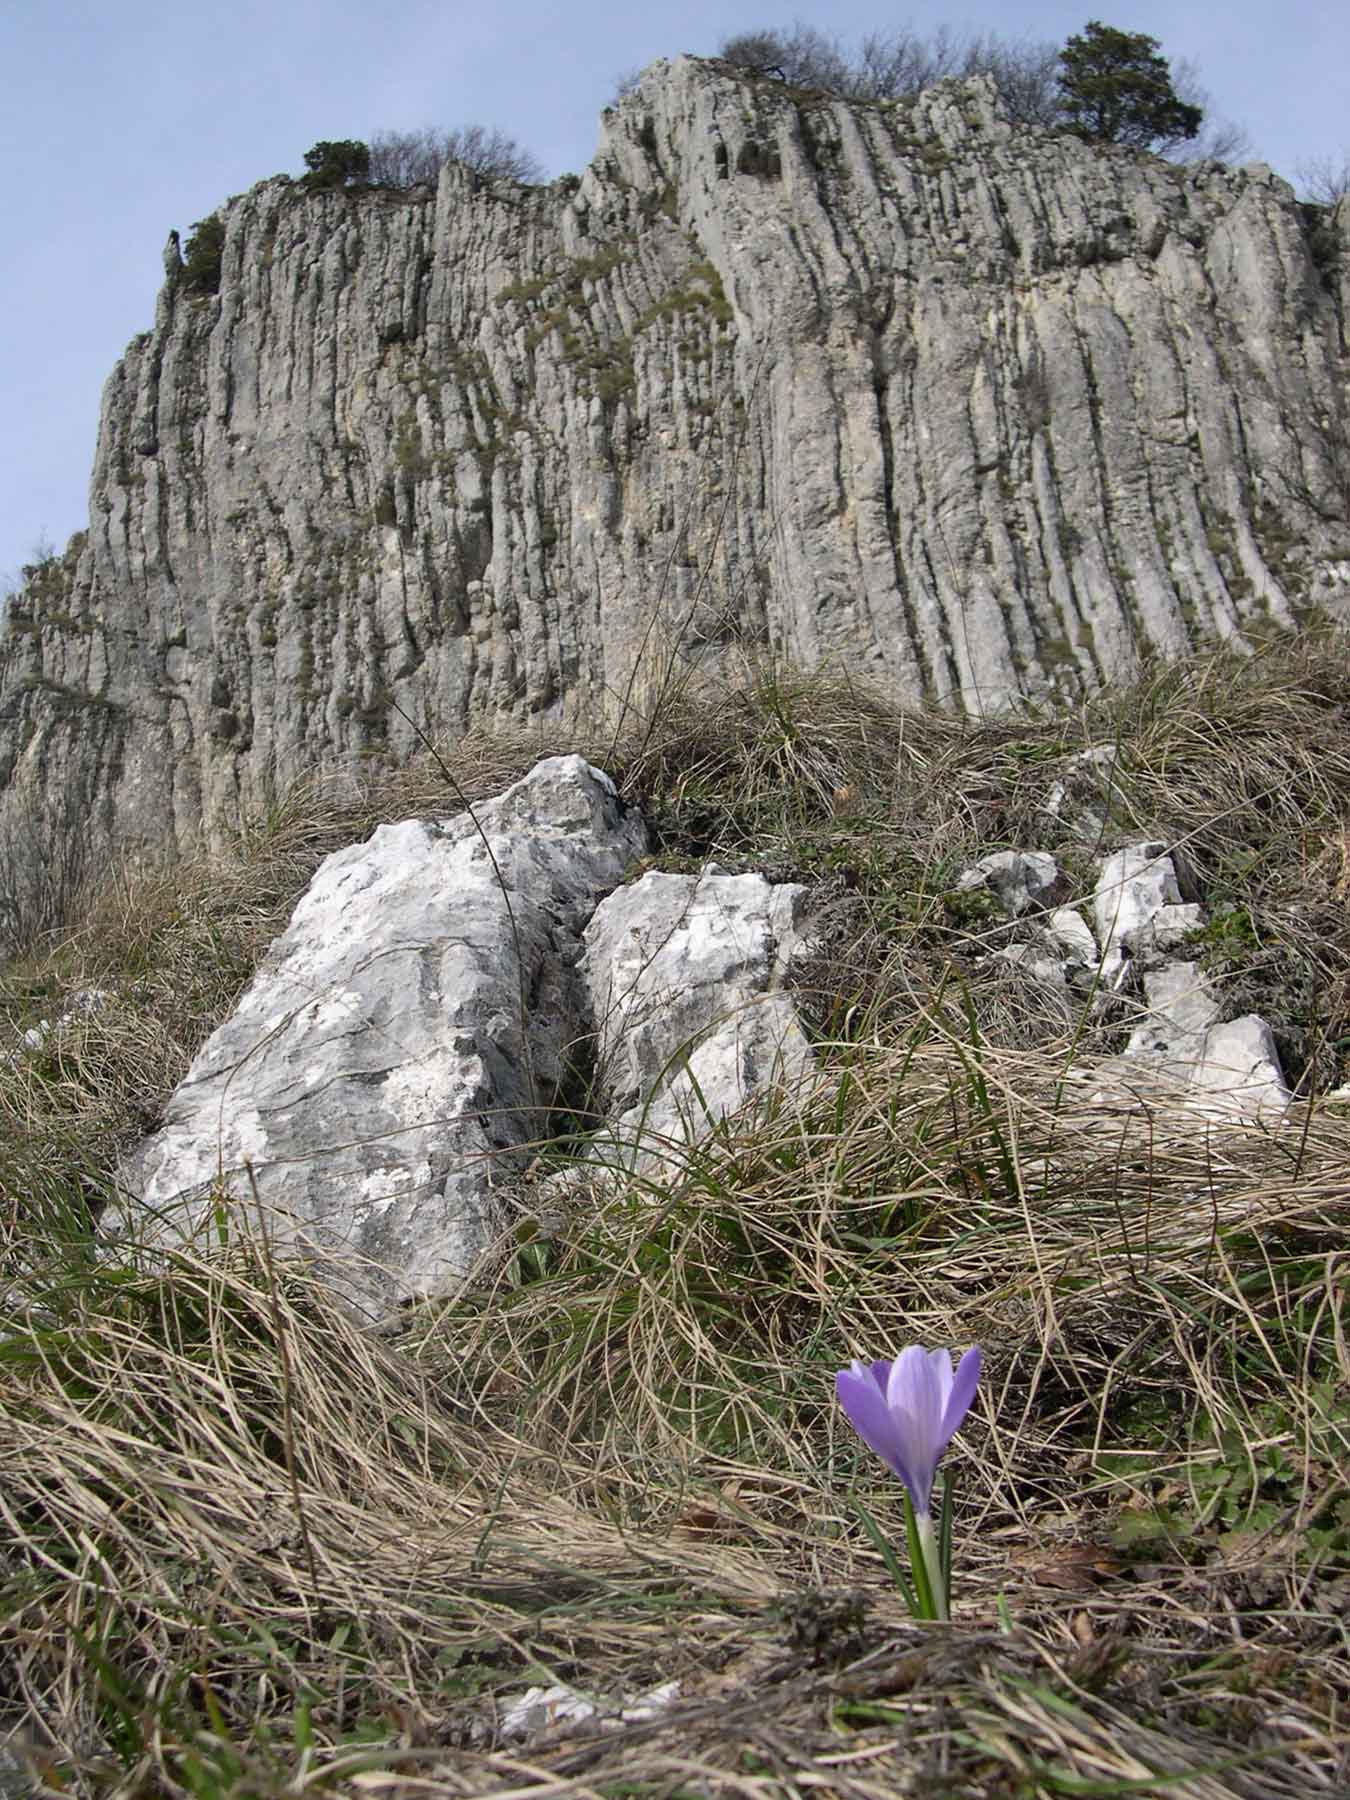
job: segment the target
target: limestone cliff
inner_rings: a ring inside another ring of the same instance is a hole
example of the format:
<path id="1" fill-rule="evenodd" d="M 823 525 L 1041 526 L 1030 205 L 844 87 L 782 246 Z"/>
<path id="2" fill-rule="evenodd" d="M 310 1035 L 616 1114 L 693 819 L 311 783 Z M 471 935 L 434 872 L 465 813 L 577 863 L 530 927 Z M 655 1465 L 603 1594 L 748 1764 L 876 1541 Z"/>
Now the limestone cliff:
<path id="1" fill-rule="evenodd" d="M 1348 332 L 1350 212 L 1303 208 L 1267 169 L 1192 168 L 1006 123 L 987 84 L 942 84 L 911 104 L 848 104 L 687 57 L 655 68 L 603 120 L 599 154 L 585 175 L 535 189 L 481 182 L 450 164 L 435 191 L 312 194 L 278 178 L 227 204 L 220 293 L 193 294 L 170 255 L 153 331 L 132 343 L 105 390 L 87 537 L 13 603 L 0 662 L 0 779 L 12 806 L 71 796 L 122 849 L 170 849 L 220 835 L 299 774 L 412 741 L 401 711 L 441 726 L 593 718 L 648 699 L 674 657 L 695 662 L 755 655 L 853 669 L 899 690 L 983 710 L 1120 676 L 1140 661 L 1350 596 Z"/>

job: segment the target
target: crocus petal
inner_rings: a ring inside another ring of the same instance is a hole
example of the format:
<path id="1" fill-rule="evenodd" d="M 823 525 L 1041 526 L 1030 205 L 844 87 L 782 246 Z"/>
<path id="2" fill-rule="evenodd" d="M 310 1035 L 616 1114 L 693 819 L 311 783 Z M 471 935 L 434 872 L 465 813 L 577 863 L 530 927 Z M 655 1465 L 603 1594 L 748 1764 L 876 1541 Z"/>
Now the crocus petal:
<path id="1" fill-rule="evenodd" d="M 916 1514 L 924 1515 L 929 1512 L 933 1479 L 941 1448 L 938 1441 L 943 1413 L 942 1366 L 919 1346 L 909 1346 L 895 1359 L 887 1387 L 887 1404 L 901 1456 L 912 1477 L 907 1482 Z"/>
<path id="2" fill-rule="evenodd" d="M 947 1398 L 941 1425 L 942 1445 L 944 1450 L 962 1422 L 972 1403 L 982 1368 L 982 1353 L 979 1347 L 971 1347 L 961 1358 Z"/>
<path id="3" fill-rule="evenodd" d="M 941 1414 L 945 1409 L 952 1388 L 953 1378 L 951 1352 L 943 1346 L 928 1353 L 934 1379 L 937 1386 Z"/>
<path id="4" fill-rule="evenodd" d="M 839 1372 L 836 1377 L 836 1391 L 841 1404 L 858 1434 L 914 1495 L 918 1487 L 918 1475 L 907 1460 L 906 1445 L 879 1385 L 870 1373 L 857 1375 L 851 1370 Z"/>
<path id="5" fill-rule="evenodd" d="M 904 1349 L 893 1365 L 887 1388 L 887 1402 L 893 1414 L 904 1420 L 904 1429 L 925 1445 L 934 1441 L 939 1433 L 946 1397 L 942 1381 L 941 1352 L 929 1353 L 916 1345 Z"/>

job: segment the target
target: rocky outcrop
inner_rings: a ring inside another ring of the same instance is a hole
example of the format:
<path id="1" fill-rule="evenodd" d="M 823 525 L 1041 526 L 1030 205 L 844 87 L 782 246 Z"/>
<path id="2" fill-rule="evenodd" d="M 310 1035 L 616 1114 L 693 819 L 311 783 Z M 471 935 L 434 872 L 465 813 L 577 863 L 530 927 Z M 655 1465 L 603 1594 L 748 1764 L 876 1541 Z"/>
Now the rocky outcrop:
<path id="1" fill-rule="evenodd" d="M 671 1177 L 691 1144 L 773 1084 L 801 1078 L 810 1055 L 783 978 L 804 937 L 804 889 L 709 869 L 701 877 L 651 874 L 618 886 L 646 845 L 646 828 L 604 775 L 575 756 L 546 760 L 498 799 L 451 819 L 393 824 L 324 862 L 231 1018 L 212 1035 L 170 1100 L 163 1125 L 126 1165 L 123 1227 L 142 1241 L 173 1243 L 262 1223 L 272 1244 L 301 1256 L 363 1312 L 377 1315 L 404 1297 L 447 1292 L 499 1237 L 508 1216 L 502 1195 L 540 1177 L 536 1163 L 567 1164 L 539 1195 L 551 1217 L 566 1201 L 570 1175 L 590 1188 L 622 1169 Z M 579 1140 L 563 1126 L 594 1110 L 604 1127 Z"/>
<path id="2" fill-rule="evenodd" d="M 324 862 L 234 1013 L 209 1039 L 169 1102 L 164 1124 L 125 1171 L 135 1231 L 171 1241 L 209 1232 L 219 1205 L 251 1222 L 255 1194 L 274 1239 L 306 1254 L 350 1294 L 380 1300 L 436 1288 L 471 1265 L 500 1223 L 492 1188 L 551 1134 L 552 1109 L 575 1087 L 583 1037 L 573 973 L 583 928 L 600 897 L 615 886 L 646 845 L 645 828 L 599 772 L 573 757 L 548 760 L 497 800 L 449 820 L 393 824 Z"/>
<path id="3" fill-rule="evenodd" d="M 1224 1020 L 1222 998 L 1200 960 L 1179 955 L 1208 924 L 1203 906 L 1182 897 L 1190 883 L 1165 842 L 1141 840 L 1106 857 L 1100 865 L 1090 904 L 1092 925 L 1072 906 L 1048 907 L 1036 915 L 1027 872 L 1035 870 L 1044 897 L 1063 882 L 1056 862 L 1043 852 L 1003 852 L 982 860 L 963 875 L 958 891 L 987 890 L 1009 920 L 1031 915 L 1031 935 L 993 953 L 1064 996 L 1067 1017 L 1086 1007 L 1090 1016 L 1124 1001 L 1133 1022 L 1121 1055 L 1074 1074 L 1095 1087 L 1094 1102 L 1106 1108 L 1165 1100 L 1222 1120 L 1276 1123 L 1286 1115 L 1292 1099 L 1271 1027 L 1254 1013 Z"/>
<path id="4" fill-rule="evenodd" d="M 168 1104 L 163 1125 L 125 1164 L 120 1225 L 142 1242 L 171 1244 L 264 1224 L 270 1244 L 301 1257 L 364 1315 L 379 1318 L 404 1299 L 452 1292 L 488 1253 L 505 1248 L 513 1214 L 529 1214 L 532 1232 L 584 1229 L 599 1196 L 626 1182 L 630 1197 L 676 1191 L 710 1137 L 749 1106 L 796 1105 L 811 1092 L 815 1061 L 791 986 L 794 965 L 817 950 L 810 890 L 708 865 L 698 875 L 633 870 L 648 846 L 647 827 L 603 773 L 572 755 L 545 760 L 501 796 L 452 818 L 391 824 L 323 862 L 233 1014 L 208 1040 Z M 1164 1102 L 1221 1121 L 1278 1125 L 1291 1104 L 1271 1029 L 1254 1014 L 1229 1019 L 1195 942 L 1207 919 L 1165 842 L 1132 843 L 1101 859 L 1092 893 L 1081 905 L 1054 904 L 1069 882 L 1046 851 L 997 851 L 970 867 L 953 893 L 979 896 L 1009 923 L 977 936 L 999 958 L 1061 995 L 1066 1022 L 1106 1022 L 1120 1049 L 1075 1060 L 1070 1075 L 1101 1114 Z"/>
<path id="5" fill-rule="evenodd" d="M 1150 156 L 1008 124 L 987 84 L 941 84 L 910 104 L 849 104 L 685 57 L 656 67 L 605 117 L 594 164 L 543 189 L 483 183 L 453 164 L 430 193 L 314 193 L 280 178 L 226 204 L 219 293 L 201 293 L 172 266 L 151 331 L 131 345 L 105 390 L 87 540 L 13 602 L 0 664 L 0 786 L 17 806 L 73 804 L 84 827 L 130 852 L 172 850 L 221 835 L 300 774 L 412 743 L 414 724 L 554 723 L 648 705 L 673 671 L 766 653 L 807 668 L 845 667 L 901 692 L 986 712 L 1025 696 L 1072 691 L 1255 624 L 1283 625 L 1350 592 L 1345 322 L 1350 210 L 1306 209 L 1266 168 L 1177 167 Z"/>
<path id="6" fill-rule="evenodd" d="M 811 1062 L 807 1039 L 786 983 L 795 959 L 809 950 L 807 889 L 795 883 L 771 883 L 759 874 L 732 875 L 711 864 L 698 876 L 650 873 L 601 902 L 586 930 L 579 974 L 595 1029 L 598 1093 L 609 1121 L 590 1149 L 591 1158 L 607 1166 L 661 1176 L 678 1172 L 686 1147 L 760 1094 L 799 1082 Z"/>

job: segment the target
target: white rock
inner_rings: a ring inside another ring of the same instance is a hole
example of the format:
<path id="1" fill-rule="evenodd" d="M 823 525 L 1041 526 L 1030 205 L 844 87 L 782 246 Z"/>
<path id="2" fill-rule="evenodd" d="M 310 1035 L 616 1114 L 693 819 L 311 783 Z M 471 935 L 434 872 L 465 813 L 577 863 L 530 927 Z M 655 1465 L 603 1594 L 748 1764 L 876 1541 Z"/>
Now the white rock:
<path id="1" fill-rule="evenodd" d="M 1201 1060 L 1191 1076 L 1197 1104 L 1207 1111 L 1229 1118 L 1253 1118 L 1265 1122 L 1277 1122 L 1288 1110 L 1292 1097 L 1285 1081 L 1275 1041 L 1268 1023 L 1256 1015 L 1248 1015 L 1214 1026 L 1207 1035 Z"/>
<path id="2" fill-rule="evenodd" d="M 791 964 L 809 945 L 804 928 L 806 889 L 793 884 L 773 886 L 758 874 L 726 875 L 711 867 L 698 877 L 653 872 L 607 897 L 585 931 L 585 952 L 579 972 L 599 1027 L 600 1088 L 613 1122 L 596 1153 L 651 1172 L 678 1160 L 680 1150 L 767 1085 L 797 1083 L 811 1063 L 809 1046 L 793 1000 L 783 986 Z"/>
<path id="3" fill-rule="evenodd" d="M 1099 1068 L 1096 1101 L 1105 1105 L 1146 1098 L 1152 1103 L 1181 1106 L 1227 1122 L 1277 1123 L 1286 1115 L 1291 1099 L 1269 1024 L 1254 1014 L 1221 1022 L 1219 1004 L 1201 967 L 1194 963 L 1175 963 L 1147 972 L 1143 982 L 1149 1013 L 1132 1034 L 1124 1054 Z"/>
<path id="4" fill-rule="evenodd" d="M 1205 921 L 1204 910 L 1198 904 L 1170 904 L 1159 907 L 1149 920 L 1129 935 L 1128 946 L 1137 960 L 1174 950 L 1184 945 L 1191 933 L 1202 927 Z"/>
<path id="5" fill-rule="evenodd" d="M 1103 861 L 1092 903 L 1098 941 L 1101 948 L 1103 980 L 1111 987 L 1120 986 L 1126 976 L 1127 955 L 1161 911 L 1183 904 L 1173 859 L 1162 842 L 1143 842 L 1124 848 Z"/>
<path id="6" fill-rule="evenodd" d="M 1096 809 L 1099 805 L 1109 810 L 1118 798 L 1114 778 L 1120 754 L 1117 746 L 1093 746 L 1062 759 L 1060 766 L 1066 771 L 1064 778 L 1054 781 L 1039 809 L 1057 819 L 1065 819 L 1079 839 L 1100 839 L 1106 828 L 1106 814 Z M 1096 805 L 1080 804 L 1075 814 L 1066 815 L 1066 803 L 1073 797 L 1082 800 L 1085 788 Z"/>
<path id="7" fill-rule="evenodd" d="M 1220 1018 L 1220 1008 L 1202 968 L 1197 962 L 1173 963 L 1146 972 L 1143 983 L 1148 1016 L 1131 1034 L 1125 1054 L 1154 1057 L 1180 1077 L 1186 1077 L 1202 1057 L 1207 1034 Z"/>
<path id="8" fill-rule="evenodd" d="M 213 1033 L 170 1102 L 165 1125 L 131 1160 L 124 1177 L 139 1227 L 171 1240 L 209 1228 L 217 1184 L 229 1191 L 241 1221 L 254 1213 L 248 1170 L 279 1246 L 306 1254 L 363 1310 L 378 1310 L 406 1296 L 442 1292 L 473 1265 L 499 1225 L 493 1182 L 530 1156 L 530 1145 L 550 1132 L 547 1108 L 566 1084 L 570 1057 L 589 1024 L 572 974 L 589 914 L 645 847 L 645 827 L 622 803 L 608 778 L 575 756 L 545 761 L 499 798 L 451 819 L 393 824 L 325 860 L 231 1019 Z"/>
<path id="9" fill-rule="evenodd" d="M 276 1245 L 305 1256 L 362 1312 L 377 1314 L 402 1298 L 449 1291 L 493 1241 L 503 1220 L 494 1190 L 503 1176 L 522 1177 L 538 1145 L 555 1136 L 550 1107 L 574 1103 L 594 1048 L 593 1096 L 607 1121 L 582 1159 L 559 1179 L 576 1188 L 622 1166 L 659 1179 L 715 1124 L 773 1084 L 798 1085 L 812 1058 L 785 979 L 804 948 L 805 889 L 709 868 L 701 877 L 649 873 L 629 886 L 616 886 L 645 845 L 645 828 L 602 773 L 571 756 L 545 762 L 501 797 L 453 819 L 392 825 L 325 861 L 232 1017 L 211 1037 L 170 1102 L 165 1126 L 129 1160 L 124 1183 L 140 1233 L 172 1242 L 211 1226 L 217 1189 L 229 1195 L 227 1217 L 252 1220 L 255 1189 Z"/>
<path id="10" fill-rule="evenodd" d="M 957 884 L 958 892 L 968 892 L 986 888 L 995 898 L 1007 917 L 1015 917 L 1043 903 L 1061 876 L 1054 858 L 1046 852 L 1011 850 L 993 853 L 981 859 L 963 872 Z"/>
<path id="11" fill-rule="evenodd" d="M 1097 942 L 1089 925 L 1074 908 L 1065 906 L 1053 909 L 1044 928 L 1044 935 L 1047 945 L 1053 945 L 1069 963 L 1091 969 L 1096 967 L 1099 957 Z"/>
<path id="12" fill-rule="evenodd" d="M 597 1711 L 596 1703 L 564 1684 L 555 1684 L 548 1687 L 533 1686 L 507 1704 L 499 1728 L 502 1737 L 508 1739 L 528 1737 L 564 1722 L 580 1722 L 594 1717 Z"/>
<path id="13" fill-rule="evenodd" d="M 625 1725 L 645 1722 L 657 1717 L 679 1697 L 680 1681 L 671 1679 L 630 1700 L 612 1697 L 592 1698 L 565 1684 L 555 1684 L 546 1688 L 535 1685 L 507 1704 L 498 1730 L 504 1739 L 517 1739 L 530 1737 L 562 1724 L 597 1719 L 602 1730 L 615 1730 Z"/>
<path id="14" fill-rule="evenodd" d="M 1029 943 L 1016 943 L 1000 948 L 994 953 L 996 957 L 1017 967 L 1045 986 L 1066 991 L 1068 986 L 1065 963 L 1061 958 L 1045 954 Z"/>

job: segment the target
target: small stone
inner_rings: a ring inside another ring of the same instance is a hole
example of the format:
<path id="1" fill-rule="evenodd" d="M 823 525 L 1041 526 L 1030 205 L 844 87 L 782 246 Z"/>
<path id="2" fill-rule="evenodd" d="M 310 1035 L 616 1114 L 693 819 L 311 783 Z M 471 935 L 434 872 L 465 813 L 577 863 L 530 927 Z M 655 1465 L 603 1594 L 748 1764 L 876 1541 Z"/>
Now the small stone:
<path id="1" fill-rule="evenodd" d="M 984 887 L 991 893 L 1007 917 L 1014 918 L 1044 903 L 1061 877 L 1058 864 L 1047 852 L 1010 850 L 993 853 L 979 860 L 963 873 L 957 883 L 957 892 L 972 892 Z"/>

